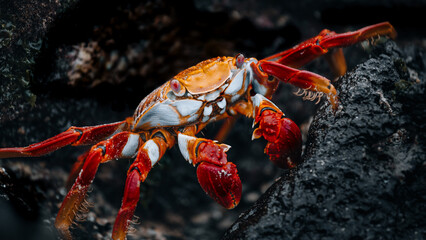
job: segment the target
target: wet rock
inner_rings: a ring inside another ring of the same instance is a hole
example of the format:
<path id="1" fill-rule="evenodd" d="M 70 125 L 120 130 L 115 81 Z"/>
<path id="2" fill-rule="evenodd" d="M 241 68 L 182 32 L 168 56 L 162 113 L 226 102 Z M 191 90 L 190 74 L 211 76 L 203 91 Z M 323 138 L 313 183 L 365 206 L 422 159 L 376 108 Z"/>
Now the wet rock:
<path id="1" fill-rule="evenodd" d="M 287 172 L 248 210 L 228 230 L 222 239 L 423 239 L 426 235 L 426 190 L 424 184 L 426 177 L 425 119 L 426 113 L 424 49 L 409 52 L 418 56 L 406 55 L 391 40 L 383 44 L 379 44 L 371 50 L 372 57 L 338 80 L 337 87 L 340 99 L 340 108 L 334 115 L 328 104 L 324 104 L 315 116 L 310 129 L 303 164 Z M 417 79 L 413 77 L 412 71 L 416 72 Z"/>

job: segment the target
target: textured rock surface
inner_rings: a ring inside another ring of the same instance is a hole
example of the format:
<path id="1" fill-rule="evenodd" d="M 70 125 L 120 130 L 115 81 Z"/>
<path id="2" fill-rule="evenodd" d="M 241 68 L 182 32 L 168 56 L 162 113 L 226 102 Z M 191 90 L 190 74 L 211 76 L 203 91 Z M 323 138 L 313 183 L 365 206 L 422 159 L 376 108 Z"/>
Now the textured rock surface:
<path id="1" fill-rule="evenodd" d="M 315 116 L 310 129 L 304 163 L 297 168 L 287 172 L 270 188 L 252 208 L 246 211 L 225 235 L 223 239 L 423 239 L 426 235 L 426 189 L 424 184 L 426 179 L 425 121 L 426 117 L 425 72 L 425 61 L 424 50 L 418 49 L 410 57 L 400 51 L 392 41 L 373 49 L 372 57 L 339 80 L 338 89 L 341 105 L 334 116 L 327 105 L 323 105 Z"/>

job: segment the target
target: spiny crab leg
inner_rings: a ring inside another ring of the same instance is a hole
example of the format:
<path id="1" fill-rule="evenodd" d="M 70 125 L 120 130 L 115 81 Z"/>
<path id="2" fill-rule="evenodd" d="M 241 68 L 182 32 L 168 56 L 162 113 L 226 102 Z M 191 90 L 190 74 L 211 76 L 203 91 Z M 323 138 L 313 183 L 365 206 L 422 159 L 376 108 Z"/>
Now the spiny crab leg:
<path id="1" fill-rule="evenodd" d="M 82 207 L 82 205 L 91 182 L 93 181 L 94 177 L 102 158 L 102 149 L 97 147 L 91 150 L 79 175 L 67 195 L 63 201 L 56 218 L 55 225 L 62 237 L 68 240 L 72 239 L 69 229 L 73 222 L 77 214 Z"/>
<path id="2" fill-rule="evenodd" d="M 368 26 L 352 32 L 342 33 L 338 34 L 332 31 L 326 29 L 320 32 L 320 34 L 303 42 L 292 48 L 282 52 L 273 55 L 264 59 L 266 61 L 273 61 L 295 68 L 299 68 L 316 58 L 328 52 L 330 48 L 338 48 L 347 46 L 378 36 L 388 36 L 393 39 L 398 35 L 392 25 L 388 22 L 383 22 L 375 25 Z"/>
<path id="3" fill-rule="evenodd" d="M 30 145 L 26 147 L 8 148 L 0 148 L 0 158 L 25 157 L 41 156 L 57 150 L 65 146 L 70 145 L 84 145 L 93 144 L 110 136 L 117 131 L 124 128 L 126 125 L 126 121 L 125 121 L 102 125 L 85 127 L 71 127 L 66 131 L 44 141 Z"/>
<path id="4" fill-rule="evenodd" d="M 147 175 L 147 173 L 132 166 L 131 169 L 128 173 L 125 185 L 125 189 L 122 201 L 122 205 L 116 218 L 113 229 L 112 235 L 112 239 L 117 240 L 119 239 L 122 240 L 126 239 L 126 235 L 129 229 L 130 222 L 135 210 L 140 197 L 140 183 L 146 179 L 142 179 L 142 175 Z"/>
<path id="5" fill-rule="evenodd" d="M 108 139 L 97 144 L 92 147 L 75 182 L 62 203 L 55 222 L 55 226 L 65 239 L 71 239 L 71 235 L 69 229 L 82 206 L 84 199 L 97 171 L 99 164 L 113 159 L 127 157 L 132 157 L 136 152 L 140 143 L 139 135 L 131 132 L 121 132 Z"/>
<path id="6" fill-rule="evenodd" d="M 227 161 L 227 156 L 225 152 L 231 147 L 225 144 L 219 144 L 211 140 L 207 139 L 190 136 L 179 133 L 178 138 L 179 149 L 186 160 L 194 166 L 198 164 L 197 171 L 197 177 L 200 185 L 207 194 L 217 202 L 227 209 L 231 209 L 238 205 L 241 198 L 241 194 L 242 188 L 241 181 L 238 175 L 236 167 L 233 163 Z"/>
<path id="7" fill-rule="evenodd" d="M 331 103 L 333 109 L 336 110 L 338 102 L 337 97 L 337 91 L 328 79 L 320 75 L 304 70 L 300 70 L 286 66 L 282 64 L 275 62 L 263 61 L 259 61 L 258 65 L 263 72 L 267 74 L 275 77 L 284 82 L 289 83 L 300 88 L 314 92 L 320 92 L 326 94 L 330 103 Z"/>
<path id="8" fill-rule="evenodd" d="M 145 142 L 143 146 L 139 150 L 136 159 L 130 167 L 127 176 L 123 198 L 121 207 L 116 218 L 113 229 L 112 238 L 115 240 L 124 240 L 129 229 L 129 225 L 132 217 L 133 217 L 140 195 L 140 183 L 144 182 L 150 170 L 162 157 L 167 149 L 173 146 L 172 138 L 166 134 L 169 134 L 165 131 L 161 133 L 166 137 L 155 137 Z M 166 139 L 170 140 L 167 143 Z"/>
<path id="9" fill-rule="evenodd" d="M 77 141 L 81 133 L 73 129 L 68 129 L 68 130 L 55 136 L 44 141 L 39 143 L 32 144 L 26 147 L 6 148 L 0 148 L 0 158 L 24 157 L 36 156 L 40 156 L 54 151 L 60 148 L 75 142 Z"/>
<path id="10" fill-rule="evenodd" d="M 378 24 L 368 26 L 360 29 L 356 31 L 332 35 L 332 34 L 326 36 L 320 41 L 320 45 L 324 48 L 344 47 L 378 36 L 388 36 L 393 39 L 396 39 L 397 34 L 395 30 L 392 25 L 388 22 L 383 22 Z"/>

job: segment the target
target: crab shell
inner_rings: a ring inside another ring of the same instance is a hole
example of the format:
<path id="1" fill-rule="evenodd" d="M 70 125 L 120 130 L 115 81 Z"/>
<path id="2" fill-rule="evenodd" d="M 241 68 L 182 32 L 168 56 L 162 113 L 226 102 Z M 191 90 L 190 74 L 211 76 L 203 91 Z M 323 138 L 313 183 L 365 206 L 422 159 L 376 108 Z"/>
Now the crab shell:
<path id="1" fill-rule="evenodd" d="M 174 78 L 184 85 L 187 90 L 193 95 L 206 93 L 216 89 L 225 83 L 225 81 L 229 79 L 231 75 L 231 69 L 236 69 L 235 58 L 229 57 L 216 57 L 218 58 L 209 59 L 200 63 L 181 72 L 177 75 Z"/>
<path id="2" fill-rule="evenodd" d="M 142 100 L 135 112 L 134 117 L 134 129 L 146 130 L 158 127 L 176 127 L 185 126 L 199 122 L 204 123 L 222 118 L 230 104 L 233 104 L 241 98 L 247 90 L 253 79 L 253 72 L 250 66 L 250 62 L 258 62 L 253 58 L 245 59 L 243 64 L 237 68 L 235 57 L 217 57 L 202 62 L 181 72 L 173 78 L 155 90 Z M 176 82 L 177 79 L 181 91 L 177 93 L 172 89 L 171 84 Z"/>

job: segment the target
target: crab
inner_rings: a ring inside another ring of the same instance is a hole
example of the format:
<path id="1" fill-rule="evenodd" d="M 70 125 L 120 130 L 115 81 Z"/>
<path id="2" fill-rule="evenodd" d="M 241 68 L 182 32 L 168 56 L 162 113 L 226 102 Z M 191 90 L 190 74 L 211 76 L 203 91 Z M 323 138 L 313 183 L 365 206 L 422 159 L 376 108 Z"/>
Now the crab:
<path id="1" fill-rule="evenodd" d="M 64 238 L 71 239 L 70 227 L 82 205 L 100 164 L 118 158 L 133 158 L 133 162 L 128 170 L 123 199 L 112 232 L 112 239 L 125 239 L 129 228 L 129 224 L 139 200 L 141 183 L 145 181 L 150 171 L 166 152 L 177 143 L 179 149 L 184 159 L 197 168 L 196 172 L 199 183 L 204 191 L 223 207 L 230 209 L 238 205 L 241 197 L 242 186 L 235 164 L 227 160 L 227 152 L 231 146 L 213 140 L 195 137 L 205 126 L 212 122 L 241 115 L 254 119 L 252 140 L 262 137 L 268 142 L 265 148 L 265 152 L 273 163 L 280 168 L 292 168 L 300 163 L 302 142 L 299 127 L 290 119 L 285 117 L 284 113 L 270 100 L 280 82 L 288 83 L 300 88 L 309 100 L 318 100 L 325 95 L 334 111 L 339 105 L 336 89 L 327 78 L 299 68 L 316 58 L 329 52 L 332 66 L 339 76 L 345 74 L 346 66 L 341 47 L 350 45 L 379 36 L 396 37 L 396 32 L 390 23 L 384 22 L 350 32 L 338 34 L 326 29 L 315 36 L 290 49 L 261 60 L 245 57 L 241 54 L 231 57 L 218 57 L 206 60 L 181 72 L 148 95 L 140 103 L 133 116 L 119 122 L 95 126 L 79 127 L 72 126 L 68 130 L 44 141 L 24 147 L 0 148 L 0 158 L 33 157 L 47 154 L 67 145 L 92 145 L 91 149 L 79 157 L 72 167 L 67 183 L 70 187 L 57 215 L 55 226 Z"/>

